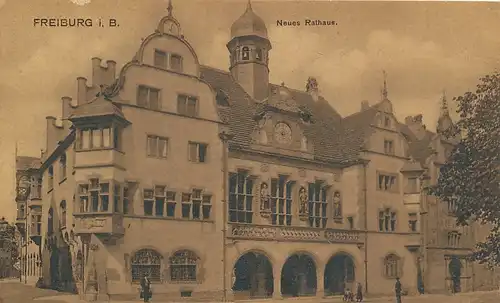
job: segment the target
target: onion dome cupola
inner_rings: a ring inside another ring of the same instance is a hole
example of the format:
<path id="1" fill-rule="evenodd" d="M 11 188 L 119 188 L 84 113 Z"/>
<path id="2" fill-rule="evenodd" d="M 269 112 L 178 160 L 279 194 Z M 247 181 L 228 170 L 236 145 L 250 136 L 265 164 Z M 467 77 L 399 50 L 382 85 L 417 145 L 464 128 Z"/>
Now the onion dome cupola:
<path id="1" fill-rule="evenodd" d="M 231 39 L 226 45 L 230 54 L 230 70 L 233 77 L 245 90 L 250 96 L 259 101 L 263 100 L 268 97 L 269 89 L 269 70 L 268 66 L 269 58 L 269 52 L 272 47 L 268 38 L 267 29 L 264 21 L 254 12 L 250 1 L 248 1 L 247 7 L 244 13 L 235 21 L 231 27 Z"/>

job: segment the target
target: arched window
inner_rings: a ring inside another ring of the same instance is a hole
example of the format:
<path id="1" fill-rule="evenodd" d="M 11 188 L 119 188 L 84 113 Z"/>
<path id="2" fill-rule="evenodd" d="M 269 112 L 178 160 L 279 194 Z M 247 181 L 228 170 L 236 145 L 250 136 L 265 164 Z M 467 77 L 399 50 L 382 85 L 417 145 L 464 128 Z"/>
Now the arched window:
<path id="1" fill-rule="evenodd" d="M 170 277 L 171 281 L 196 281 L 197 271 L 197 264 L 198 258 L 194 252 L 187 250 L 183 250 L 175 253 L 170 259 Z"/>
<path id="2" fill-rule="evenodd" d="M 262 49 L 260 48 L 256 48 L 256 60 L 261 61 L 262 61 Z"/>
<path id="3" fill-rule="evenodd" d="M 50 236 L 53 232 L 53 208 L 50 208 L 48 214 L 48 218 L 47 231 Z"/>
<path id="4" fill-rule="evenodd" d="M 250 55 L 250 52 L 248 47 L 243 47 L 242 50 L 242 59 L 245 60 L 249 60 L 250 58 L 249 59 Z"/>
<path id="5" fill-rule="evenodd" d="M 161 255 L 157 252 L 153 250 L 149 249 L 143 249 L 136 252 L 133 256 L 131 260 L 131 266 L 132 282 L 139 282 L 144 275 L 148 275 L 150 281 L 154 281 L 159 282 L 161 279 Z"/>
<path id="6" fill-rule="evenodd" d="M 393 254 L 388 254 L 384 259 L 384 275 L 388 278 L 395 278 L 400 276 L 400 272 L 399 270 L 401 265 L 400 263 L 401 261 L 399 257 Z"/>
<path id="7" fill-rule="evenodd" d="M 66 201 L 64 200 L 62 200 L 60 204 L 60 212 L 61 216 L 60 227 L 66 227 L 66 220 L 67 208 Z"/>
<path id="8" fill-rule="evenodd" d="M 59 164 L 60 166 L 60 181 L 64 180 L 66 177 L 67 168 L 66 167 L 66 154 L 63 154 L 60 158 Z"/>

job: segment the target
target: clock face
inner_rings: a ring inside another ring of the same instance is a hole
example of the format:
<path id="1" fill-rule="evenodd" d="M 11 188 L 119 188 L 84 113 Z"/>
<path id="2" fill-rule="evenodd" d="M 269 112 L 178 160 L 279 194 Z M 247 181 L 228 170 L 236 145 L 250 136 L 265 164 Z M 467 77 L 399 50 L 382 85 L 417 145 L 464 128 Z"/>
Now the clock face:
<path id="1" fill-rule="evenodd" d="M 276 141 L 281 144 L 290 144 L 292 140 L 292 132 L 290 126 L 285 123 L 281 122 L 276 124 L 275 129 L 275 133 L 274 133 Z"/>

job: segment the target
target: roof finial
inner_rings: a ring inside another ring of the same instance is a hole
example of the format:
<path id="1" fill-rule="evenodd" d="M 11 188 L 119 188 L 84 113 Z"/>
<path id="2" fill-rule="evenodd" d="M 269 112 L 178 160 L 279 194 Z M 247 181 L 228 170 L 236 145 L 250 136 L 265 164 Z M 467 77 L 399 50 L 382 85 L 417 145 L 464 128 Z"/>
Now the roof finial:
<path id="1" fill-rule="evenodd" d="M 247 5 L 247 10 L 252 10 L 251 1 L 252 0 L 248 0 Z"/>
<path id="2" fill-rule="evenodd" d="M 446 93 L 446 92 L 447 91 L 443 90 L 441 102 L 441 116 L 449 115 L 449 110 L 447 102 Z"/>
<path id="3" fill-rule="evenodd" d="M 167 8 L 168 14 L 168 16 L 172 16 L 173 5 L 172 4 L 172 0 L 169 0 Z"/>
<path id="4" fill-rule="evenodd" d="M 383 100 L 387 100 L 388 95 L 387 86 L 387 79 L 386 81 L 387 75 L 385 70 L 383 70 L 383 76 L 384 80 L 383 81 L 383 85 L 382 92 L 381 92 Z"/>

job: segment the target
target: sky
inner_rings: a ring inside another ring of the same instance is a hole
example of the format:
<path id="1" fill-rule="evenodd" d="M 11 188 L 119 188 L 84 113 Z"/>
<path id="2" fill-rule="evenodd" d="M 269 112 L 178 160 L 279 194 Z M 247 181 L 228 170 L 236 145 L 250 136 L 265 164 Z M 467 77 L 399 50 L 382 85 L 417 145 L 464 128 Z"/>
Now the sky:
<path id="1" fill-rule="evenodd" d="M 427 128 L 434 129 L 439 112 L 439 103 L 444 89 L 449 100 L 475 88 L 479 78 L 500 68 L 500 3 L 444 2 L 392 2 L 260 1 L 252 0 L 252 8 L 266 23 L 273 48 L 270 53 L 270 78 L 273 83 L 284 83 L 291 88 L 304 89 L 307 78 L 311 76 L 317 77 L 320 92 L 342 116 L 346 116 L 359 110 L 361 101 L 367 100 L 372 104 L 380 100 L 380 90 L 383 80 L 382 70 L 386 70 L 389 96 L 399 120 L 409 115 L 422 114 Z M 167 0 L 0 0 L 0 215 L 12 220 L 15 216 L 14 190 L 15 186 L 14 168 L 15 146 L 17 141 L 19 155 L 39 157 L 41 149 L 45 148 L 46 116 L 61 117 L 61 96 L 76 97 L 76 77 L 81 76 L 91 79 L 91 58 L 96 56 L 106 60 L 115 60 L 119 69 L 132 58 L 144 38 L 154 31 L 161 17 L 166 15 Z M 225 45 L 228 41 L 230 25 L 245 11 L 247 0 L 218 1 L 206 0 L 173 0 L 173 14 L 180 23 L 184 35 L 194 48 L 202 64 L 227 70 L 229 58 Z M 33 18 L 107 18 L 118 20 L 119 27 L 63 28 L 33 26 Z M 325 27 L 277 27 L 276 20 L 302 20 L 306 18 L 313 19 L 335 20 L 338 25 Z"/>

